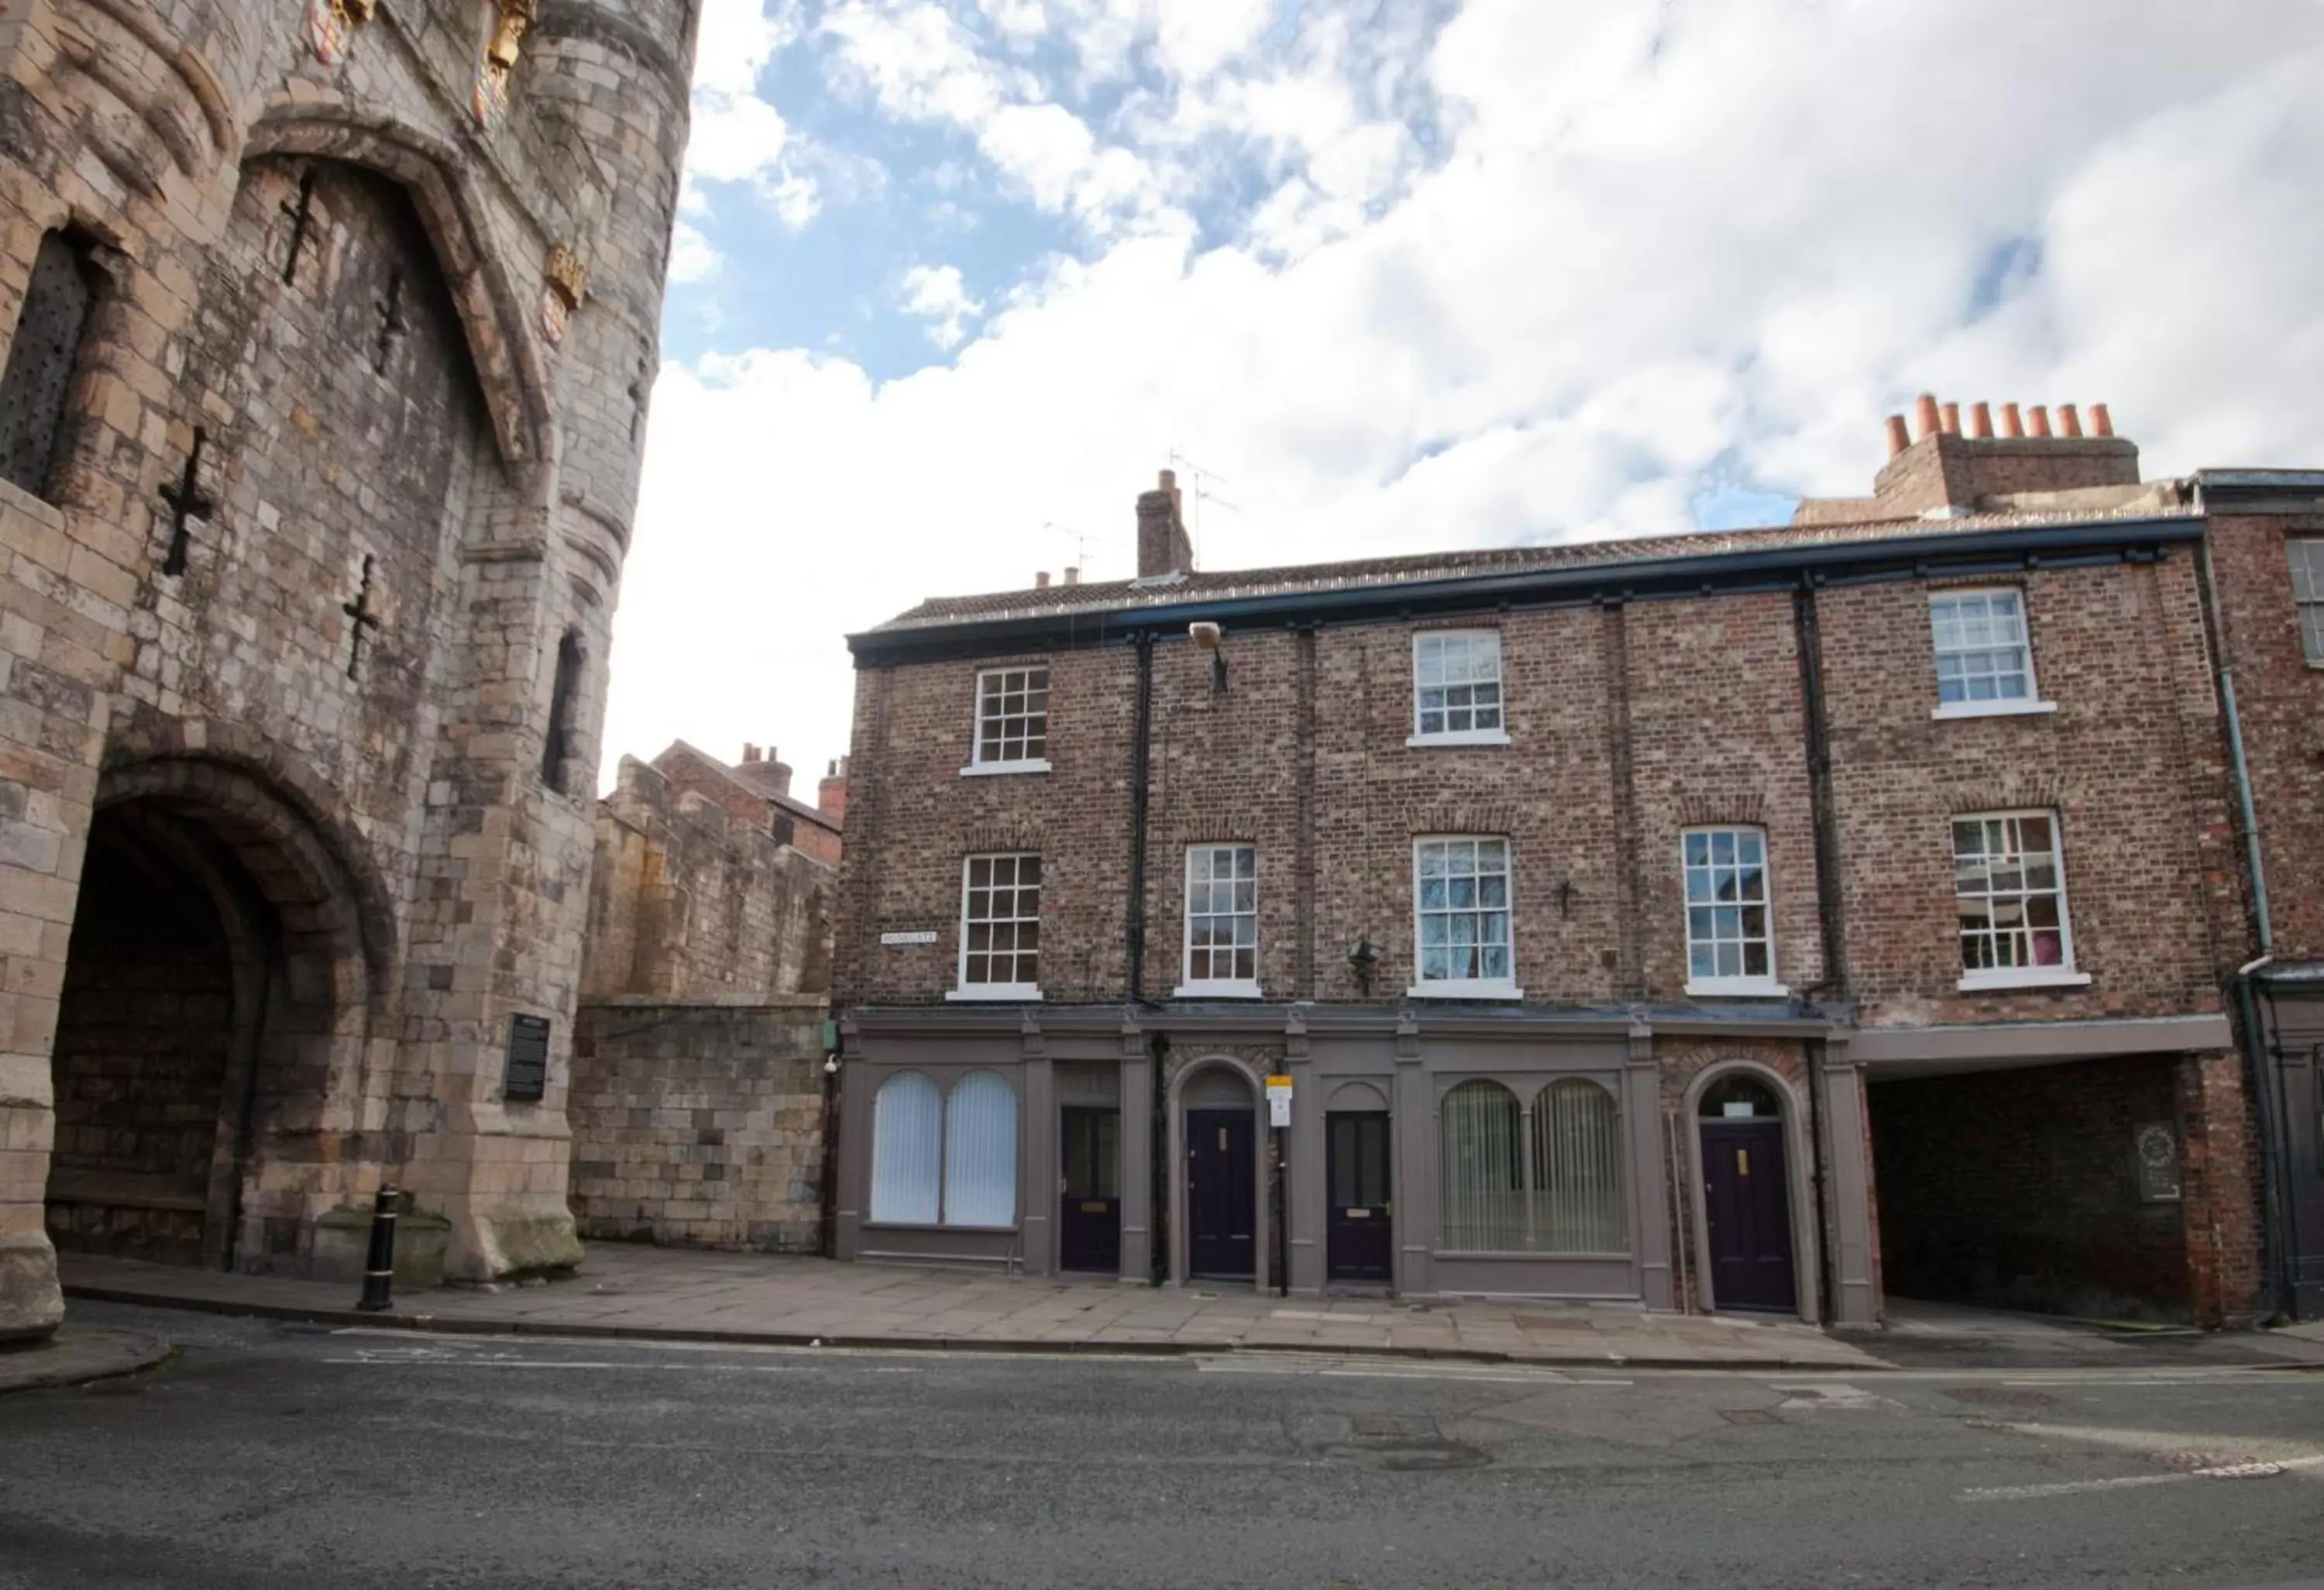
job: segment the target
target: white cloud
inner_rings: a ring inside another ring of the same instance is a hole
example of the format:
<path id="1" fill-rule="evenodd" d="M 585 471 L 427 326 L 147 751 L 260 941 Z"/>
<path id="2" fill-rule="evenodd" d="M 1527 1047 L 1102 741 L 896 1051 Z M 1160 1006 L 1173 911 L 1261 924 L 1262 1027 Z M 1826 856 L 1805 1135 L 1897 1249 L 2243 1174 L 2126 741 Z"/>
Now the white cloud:
<path id="1" fill-rule="evenodd" d="M 953 360 L 883 384 L 849 362 L 762 348 L 664 373 L 622 609 L 609 745 L 650 753 L 678 733 L 716 748 L 779 732 L 805 758 L 844 749 L 852 685 L 841 633 L 880 622 L 923 595 L 1019 587 L 1074 556 L 1050 522 L 1089 532 L 1092 578 L 1129 573 L 1135 495 L 1176 447 L 1225 476 L 1240 513 L 1204 507 L 1201 556 L 1212 567 L 1689 528 L 1691 498 L 1710 475 L 1760 490 L 1860 494 L 1881 460 L 1880 417 L 1925 386 L 1961 399 L 2107 402 L 2153 476 L 2212 464 L 2319 464 L 2314 420 L 2324 409 L 2324 14 L 2305 0 L 2251 0 L 2228 11 L 2163 0 L 1960 0 L 1947 8 L 1759 0 L 1673 8 L 1652 0 L 1472 0 L 1431 44 L 1403 6 L 1305 2 L 1300 42 L 1222 55 L 1199 88 L 1103 124 L 1078 117 L 1092 162 L 1115 148 L 1141 166 L 1135 190 L 1104 189 L 1069 127 L 999 115 L 1040 100 L 946 16 L 875 44 L 860 81 L 902 113 L 991 127 L 1027 190 L 1077 214 L 1085 183 L 1162 221 L 1110 234 L 1017 285 L 992 281 L 982 322 L 964 308 Z M 1222 139 L 1264 175 L 1206 252 L 1176 209 Z M 940 266 L 906 291 L 936 333 L 952 325 Z M 1977 295 L 2002 250 L 2024 262 L 1998 302 Z M 872 263 L 872 280 L 898 281 L 910 254 Z M 770 623 L 770 593 L 798 596 Z"/>
<path id="2" fill-rule="evenodd" d="M 724 263 L 722 255 L 704 233 L 687 222 L 680 221 L 675 228 L 669 271 L 669 281 L 674 285 L 705 282 L 716 277 Z"/>
<path id="3" fill-rule="evenodd" d="M 961 271 L 952 264 L 932 267 L 920 263 L 905 271 L 901 282 L 901 307 L 906 313 L 927 321 L 927 335 L 939 348 L 948 351 L 958 346 L 965 337 L 965 322 L 982 312 L 983 304 L 967 292 Z"/>
<path id="4" fill-rule="evenodd" d="M 696 89 L 738 96 L 754 93 L 760 73 L 785 46 L 798 37 L 804 23 L 798 0 L 705 0 L 699 30 L 695 82 Z"/>
<path id="5" fill-rule="evenodd" d="M 789 141 L 788 124 L 771 102 L 752 95 L 730 95 L 715 91 L 696 91 L 687 162 L 688 177 L 696 181 L 746 181 L 779 167 Z"/>

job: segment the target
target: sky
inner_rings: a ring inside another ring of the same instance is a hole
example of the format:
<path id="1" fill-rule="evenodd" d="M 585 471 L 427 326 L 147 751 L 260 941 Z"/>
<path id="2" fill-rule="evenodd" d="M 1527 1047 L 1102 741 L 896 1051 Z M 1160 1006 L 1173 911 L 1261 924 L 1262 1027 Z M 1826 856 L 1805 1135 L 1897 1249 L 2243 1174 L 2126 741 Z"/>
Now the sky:
<path id="1" fill-rule="evenodd" d="M 706 0 L 688 159 L 637 522 L 618 614 L 603 776 L 679 738 L 733 761 L 745 741 L 778 746 L 806 793 L 847 743 L 854 679 L 844 640 L 929 596 L 1018 588 L 1072 564 L 1093 580 L 1134 574 L 1134 498 L 1175 462 L 1206 569 L 1784 522 L 1800 495 L 1862 495 L 1885 456 L 1882 421 L 1925 390 L 1959 402 L 2106 402 L 2151 477 L 2214 466 L 2324 466 L 2324 14 L 2305 0 Z"/>

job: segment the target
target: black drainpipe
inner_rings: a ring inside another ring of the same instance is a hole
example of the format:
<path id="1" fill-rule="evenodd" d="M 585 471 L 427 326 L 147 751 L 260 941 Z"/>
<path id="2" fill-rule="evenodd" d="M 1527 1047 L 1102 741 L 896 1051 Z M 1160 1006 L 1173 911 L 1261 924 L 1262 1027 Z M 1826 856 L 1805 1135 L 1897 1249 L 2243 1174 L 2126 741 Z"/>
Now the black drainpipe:
<path id="1" fill-rule="evenodd" d="M 1167 1281 L 1169 1244 L 1173 1241 L 1168 1197 L 1172 1167 L 1169 1161 L 1165 1064 L 1168 1049 L 1167 1036 L 1157 1032 L 1149 1038 L 1150 1069 L 1152 1077 L 1150 1111 L 1149 1281 L 1157 1288 Z"/>
<path id="2" fill-rule="evenodd" d="M 1824 977 L 1819 988 L 1825 996 L 1844 1003 L 1849 998 L 1845 934 L 1827 710 L 1821 670 L 1820 623 L 1813 583 L 1805 579 L 1794 595 L 1794 613 L 1806 735 Z M 1819 1038 L 1808 1045 L 1812 1186 L 1819 1253 L 1818 1281 L 1819 1322 L 1828 1328 L 1832 1324 L 1833 1255 L 1827 1205 L 1827 1171 L 1821 1092 L 1826 1042 Z"/>
<path id="3" fill-rule="evenodd" d="M 1153 690 L 1153 633 L 1142 632 L 1136 638 L 1138 678 L 1135 707 L 1130 796 L 1130 871 L 1125 930 L 1125 949 L 1128 959 L 1127 993 L 1133 1009 L 1145 1004 L 1144 967 Z M 1150 1167 L 1149 1206 L 1149 1280 L 1157 1287 L 1166 1281 L 1169 1234 L 1167 1094 L 1164 1064 L 1167 1049 L 1167 1036 L 1157 1032 L 1148 1039 L 1153 1079 L 1149 1105 Z"/>

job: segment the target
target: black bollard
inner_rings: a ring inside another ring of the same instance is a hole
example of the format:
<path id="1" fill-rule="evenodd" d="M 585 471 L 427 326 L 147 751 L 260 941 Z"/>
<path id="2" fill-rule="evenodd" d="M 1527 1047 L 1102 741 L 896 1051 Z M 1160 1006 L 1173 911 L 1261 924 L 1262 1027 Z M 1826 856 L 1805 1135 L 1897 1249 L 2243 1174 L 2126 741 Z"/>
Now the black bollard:
<path id="1" fill-rule="evenodd" d="M 383 1186 L 378 1191 L 369 1238 L 363 1292 L 355 1307 L 359 1311 L 378 1312 L 391 1308 L 397 1208 L 400 1194 L 392 1186 Z"/>

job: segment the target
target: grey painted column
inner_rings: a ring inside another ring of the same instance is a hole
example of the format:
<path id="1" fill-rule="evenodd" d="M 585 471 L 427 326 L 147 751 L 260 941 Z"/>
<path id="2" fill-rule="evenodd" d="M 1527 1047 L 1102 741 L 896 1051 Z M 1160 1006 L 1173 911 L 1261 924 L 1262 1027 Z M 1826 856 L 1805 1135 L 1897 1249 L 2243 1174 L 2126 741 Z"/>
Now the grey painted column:
<path id="1" fill-rule="evenodd" d="M 1844 1038 L 1829 1041 L 1820 1072 L 1823 1095 L 1821 1108 L 1833 1220 L 1834 1317 L 1831 1324 L 1868 1327 L 1880 1322 L 1881 1302 L 1873 1278 L 1872 1179 L 1868 1150 L 1867 1104 L 1860 1068 L 1849 1060 Z"/>
<path id="2" fill-rule="evenodd" d="M 1664 1148 L 1658 1073 L 1651 1028 L 1643 1022 L 1631 1026 L 1623 1084 L 1622 1118 L 1627 1127 L 1635 1209 L 1633 1226 L 1642 1300 L 1651 1308 L 1672 1309 L 1678 1307 L 1673 1275 L 1672 1238 L 1667 1191 L 1670 1185 Z"/>
<path id="3" fill-rule="evenodd" d="M 1045 1055 L 1028 1057 L 1023 1065 L 1023 1114 L 1019 1151 L 1024 1203 L 1019 1216 L 1022 1269 L 1028 1274 L 1048 1275 L 1057 1271 L 1056 1214 L 1060 1205 L 1058 1156 L 1061 1124 L 1055 1095 L 1053 1064 Z"/>
<path id="4" fill-rule="evenodd" d="M 840 1079 L 842 1107 L 840 1142 L 826 1145 L 826 1152 L 836 1155 L 837 1168 L 834 1180 L 836 1200 L 834 1225 L 835 1257 L 844 1260 L 856 1259 L 862 1248 L 861 1231 L 868 1188 L 872 1090 L 852 1021 L 843 1023 L 844 1049 Z"/>
<path id="5" fill-rule="evenodd" d="M 1430 1256 L 1438 1221 L 1436 1188 L 1436 1107 L 1431 1080 L 1422 1062 L 1418 1025 L 1408 1011 L 1400 1017 L 1397 1033 L 1397 1064 L 1392 1101 L 1396 1194 L 1394 1217 L 1396 1290 L 1405 1294 L 1425 1295 L 1433 1287 Z"/>
<path id="6" fill-rule="evenodd" d="M 1304 1020 L 1296 1009 L 1286 1019 L 1286 1071 L 1294 1079 L 1292 1123 L 1287 1133 L 1286 1186 L 1289 1287 L 1296 1292 L 1319 1293 L 1325 1280 L 1326 1255 L 1323 1246 L 1326 1225 L 1327 1174 L 1323 1092 L 1332 1085 L 1319 1078 L 1309 1056 L 1309 1042 Z"/>
<path id="7" fill-rule="evenodd" d="M 1120 1200 L 1120 1280 L 1145 1284 L 1150 1281 L 1153 1232 L 1152 1195 L 1153 1063 L 1135 1019 L 1125 1015 L 1122 1029 L 1122 1052 L 1120 1068 L 1119 1187 Z"/>

